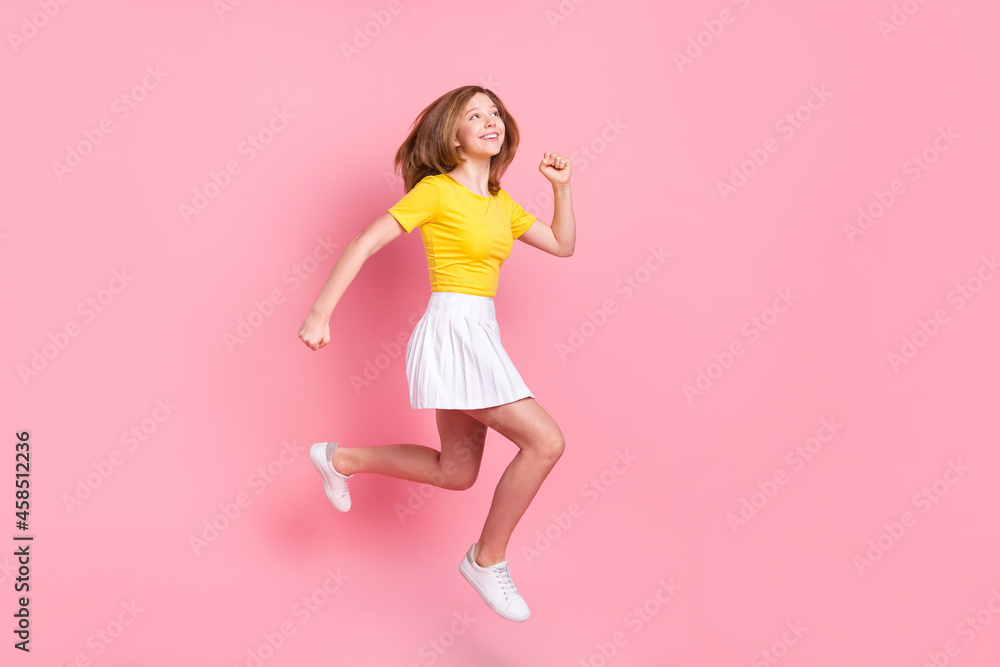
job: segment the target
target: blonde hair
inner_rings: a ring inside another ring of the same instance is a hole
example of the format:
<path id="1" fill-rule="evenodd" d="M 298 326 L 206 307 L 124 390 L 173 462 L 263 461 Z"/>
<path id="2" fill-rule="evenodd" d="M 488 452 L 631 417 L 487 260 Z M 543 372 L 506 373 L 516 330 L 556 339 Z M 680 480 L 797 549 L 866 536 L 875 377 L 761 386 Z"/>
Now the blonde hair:
<path id="1" fill-rule="evenodd" d="M 411 126 L 410 134 L 397 151 L 394 162 L 395 169 L 403 175 L 405 192 L 409 192 L 423 177 L 449 172 L 462 162 L 454 143 L 465 115 L 466 106 L 475 94 L 484 93 L 495 103 L 505 127 L 505 136 L 500 152 L 490 159 L 488 188 L 491 195 L 496 195 L 500 189 L 500 178 L 513 160 L 519 141 L 518 125 L 499 97 L 489 90 L 475 85 L 467 85 L 455 89 L 441 96 L 421 111 Z"/>

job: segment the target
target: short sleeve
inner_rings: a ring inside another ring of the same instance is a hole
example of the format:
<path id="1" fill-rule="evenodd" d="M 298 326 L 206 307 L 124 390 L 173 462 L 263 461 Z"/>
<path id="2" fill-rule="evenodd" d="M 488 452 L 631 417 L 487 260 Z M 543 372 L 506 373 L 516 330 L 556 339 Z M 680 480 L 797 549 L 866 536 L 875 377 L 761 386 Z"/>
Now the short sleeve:
<path id="1" fill-rule="evenodd" d="M 434 218 L 438 212 L 440 196 L 436 182 L 429 177 L 425 177 L 408 192 L 393 206 L 387 210 L 409 234 L 414 229 Z"/>
<path id="2" fill-rule="evenodd" d="M 506 198 L 509 200 L 511 207 L 511 230 L 513 239 L 516 239 L 530 228 L 537 218 L 533 215 L 525 211 L 520 205 L 515 202 L 505 193 Z"/>

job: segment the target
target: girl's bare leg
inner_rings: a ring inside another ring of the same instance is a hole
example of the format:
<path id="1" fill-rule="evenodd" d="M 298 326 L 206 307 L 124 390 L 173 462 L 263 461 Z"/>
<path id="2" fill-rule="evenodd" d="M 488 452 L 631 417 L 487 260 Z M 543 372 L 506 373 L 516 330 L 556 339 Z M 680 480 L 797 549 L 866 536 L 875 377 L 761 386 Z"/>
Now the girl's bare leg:
<path id="1" fill-rule="evenodd" d="M 505 552 L 514 529 L 545 479 L 563 453 L 565 442 L 560 429 L 551 416 L 531 397 L 507 404 L 464 412 L 505 436 L 520 449 L 504 472 L 497 486 L 490 509 L 474 554 L 477 564 L 486 567 L 506 560 Z"/>
<path id="2" fill-rule="evenodd" d="M 437 409 L 436 414 L 438 428 L 441 440 L 441 451 L 423 445 L 403 444 L 348 448 L 338 446 L 333 455 L 333 467 L 342 474 L 374 473 L 455 490 L 467 489 L 475 482 L 480 468 L 487 429 L 485 425 L 460 410 Z"/>
<path id="3" fill-rule="evenodd" d="M 479 566 L 486 567 L 506 560 L 506 549 L 514 529 L 545 479 L 564 451 L 565 441 L 556 421 L 531 397 L 503 405 L 473 410 L 437 410 L 437 421 L 442 447 L 441 451 L 414 443 L 352 448 L 337 447 L 333 456 L 334 469 L 343 474 L 374 473 L 455 490 L 468 489 L 476 480 L 482 459 L 487 427 L 494 429 L 518 446 L 519 450 L 500 478 L 474 556 Z"/>

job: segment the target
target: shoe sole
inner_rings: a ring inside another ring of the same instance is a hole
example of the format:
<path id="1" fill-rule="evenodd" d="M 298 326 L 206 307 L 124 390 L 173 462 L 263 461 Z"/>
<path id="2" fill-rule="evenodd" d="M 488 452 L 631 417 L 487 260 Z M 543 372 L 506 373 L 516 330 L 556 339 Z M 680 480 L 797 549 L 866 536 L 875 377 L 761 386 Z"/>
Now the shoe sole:
<path id="1" fill-rule="evenodd" d="M 514 622 L 525 622 L 530 616 L 530 610 L 528 615 L 523 618 L 512 617 L 499 610 L 476 582 L 471 574 L 467 570 L 466 558 L 463 558 L 460 567 L 460 573 L 476 591 L 487 605 L 496 613 L 505 619 Z"/>
<path id="2" fill-rule="evenodd" d="M 323 480 L 326 496 L 331 504 L 338 510 L 342 512 L 349 512 L 350 506 L 343 508 L 335 501 L 326 468 L 328 464 L 325 459 L 325 453 L 326 443 L 315 443 L 310 450 L 310 459 Z M 330 465 L 330 474 L 333 474 L 332 465 Z"/>

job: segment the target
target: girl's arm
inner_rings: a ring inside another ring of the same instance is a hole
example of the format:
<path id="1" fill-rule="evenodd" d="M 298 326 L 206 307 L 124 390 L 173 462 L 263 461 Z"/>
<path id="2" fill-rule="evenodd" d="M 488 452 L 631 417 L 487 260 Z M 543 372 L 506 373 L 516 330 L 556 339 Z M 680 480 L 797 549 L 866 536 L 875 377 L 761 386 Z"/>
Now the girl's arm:
<path id="1" fill-rule="evenodd" d="M 365 261 L 376 252 L 405 231 L 392 215 L 387 212 L 380 216 L 360 234 L 349 243 L 336 262 L 316 301 L 301 326 L 298 334 L 305 344 L 314 350 L 320 349 L 330 341 L 329 321 L 336 306 L 349 285 L 357 275 Z"/>
<path id="2" fill-rule="evenodd" d="M 539 167 L 540 171 L 553 185 L 554 208 L 552 224 L 533 224 L 517 238 L 527 244 L 559 257 L 570 257 L 575 250 L 576 226 L 570 184 L 570 176 L 571 168 L 569 159 L 562 154 L 546 152 Z"/>
<path id="3" fill-rule="evenodd" d="M 553 183 L 554 210 L 551 228 L 554 236 L 558 241 L 562 252 L 560 256 L 565 257 L 571 256 L 575 250 L 576 226 L 573 208 L 571 191 L 569 182 L 563 184 Z"/>

